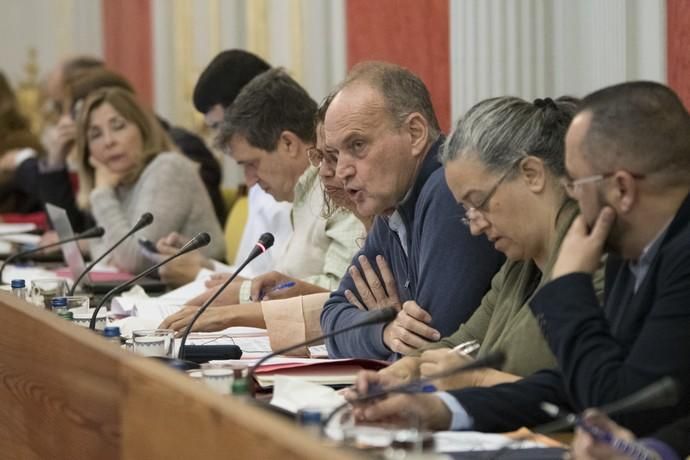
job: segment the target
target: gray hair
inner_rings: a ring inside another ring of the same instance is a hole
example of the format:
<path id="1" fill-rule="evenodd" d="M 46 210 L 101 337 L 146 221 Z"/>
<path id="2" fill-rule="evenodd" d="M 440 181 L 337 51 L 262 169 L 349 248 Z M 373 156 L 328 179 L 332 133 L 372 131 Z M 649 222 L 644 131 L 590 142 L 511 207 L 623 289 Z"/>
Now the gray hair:
<path id="1" fill-rule="evenodd" d="M 555 101 L 549 98 L 536 100 L 531 103 L 516 97 L 505 96 L 484 100 L 472 107 L 458 122 L 454 131 L 445 144 L 440 155 L 444 164 L 457 158 L 474 154 L 490 171 L 498 173 L 510 170 L 522 156 L 531 155 L 540 158 L 551 172 L 558 177 L 565 175 L 564 154 L 565 133 L 577 109 L 578 102 L 575 98 L 563 97 Z"/>
<path id="2" fill-rule="evenodd" d="M 439 136 L 441 131 L 433 106 L 430 94 L 424 82 L 416 75 L 406 68 L 391 63 L 375 61 L 361 62 L 354 66 L 343 82 L 334 89 L 328 99 L 332 100 L 335 95 L 345 88 L 355 83 L 364 82 L 380 92 L 383 98 L 386 110 L 391 116 L 397 127 L 401 126 L 407 116 L 413 113 L 420 113 L 429 124 L 430 136 L 433 139 Z"/>

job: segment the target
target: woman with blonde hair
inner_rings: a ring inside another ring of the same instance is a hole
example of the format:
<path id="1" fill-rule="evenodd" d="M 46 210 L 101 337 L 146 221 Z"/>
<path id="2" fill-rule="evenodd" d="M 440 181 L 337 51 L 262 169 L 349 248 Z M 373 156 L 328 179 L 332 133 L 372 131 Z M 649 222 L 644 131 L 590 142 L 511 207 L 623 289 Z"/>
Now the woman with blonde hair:
<path id="1" fill-rule="evenodd" d="M 209 257 L 222 257 L 224 246 L 222 232 L 207 192 L 198 174 L 198 166 L 176 151 L 169 138 L 151 112 L 140 105 L 131 92 L 118 88 L 103 88 L 90 94 L 84 104 L 78 119 L 77 134 L 77 165 L 80 185 L 78 197 L 79 206 L 91 212 L 97 224 L 106 228 L 106 236 L 92 248 L 98 254 L 123 236 L 145 211 L 154 214 L 154 223 L 138 232 L 139 237 L 155 241 L 171 232 L 193 235 L 204 230 L 211 235 L 211 244 L 204 250 Z M 133 272 L 141 271 L 152 264 L 141 252 L 136 240 L 129 239 L 112 253 L 112 264 L 123 270 Z"/>

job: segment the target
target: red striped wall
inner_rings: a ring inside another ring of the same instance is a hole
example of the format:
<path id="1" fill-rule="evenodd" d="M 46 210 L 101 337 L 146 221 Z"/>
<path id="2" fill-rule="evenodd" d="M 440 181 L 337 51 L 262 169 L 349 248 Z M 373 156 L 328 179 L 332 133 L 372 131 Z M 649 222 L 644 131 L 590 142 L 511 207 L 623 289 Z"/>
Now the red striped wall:
<path id="1" fill-rule="evenodd" d="M 150 0 L 102 0 L 103 27 L 104 33 L 104 53 L 106 62 L 109 67 L 125 75 L 133 84 L 141 101 L 153 106 L 153 75 L 152 32 L 152 9 Z"/>
<path id="2" fill-rule="evenodd" d="M 347 39 L 347 56 L 348 68 L 363 60 L 385 60 L 405 66 L 422 78 L 432 94 L 433 103 L 442 128 L 447 132 L 450 125 L 451 103 L 450 80 L 449 11 L 449 0 L 347 0 L 346 7 Z"/>
<path id="3" fill-rule="evenodd" d="M 690 1 L 686 0 L 667 0 L 667 62 L 668 82 L 671 87 L 678 93 L 685 103 L 686 107 L 690 108 Z"/>

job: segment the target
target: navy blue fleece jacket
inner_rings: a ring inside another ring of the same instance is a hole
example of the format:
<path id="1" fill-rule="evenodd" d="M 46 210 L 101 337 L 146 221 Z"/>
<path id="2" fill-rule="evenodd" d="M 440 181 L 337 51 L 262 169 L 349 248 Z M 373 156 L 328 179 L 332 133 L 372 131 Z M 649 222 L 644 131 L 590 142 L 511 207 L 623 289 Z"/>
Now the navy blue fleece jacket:
<path id="1" fill-rule="evenodd" d="M 426 155 L 411 191 L 397 208 L 406 227 L 408 255 L 404 251 L 397 234 L 389 228 L 387 218 L 378 217 L 362 248 L 354 257 L 352 263 L 359 267 L 357 259 L 363 253 L 372 263 L 377 255 L 383 255 L 391 267 L 401 301 L 414 300 L 432 316 L 431 325 L 444 336 L 449 336 L 474 312 L 505 258 L 494 249 L 485 237 L 472 237 L 468 229 L 461 221 L 462 211 L 455 201 L 447 185 L 438 157 L 438 151 L 443 141 L 439 138 Z M 337 336 L 327 341 L 329 357 L 355 357 L 393 360 L 396 355 L 383 343 L 383 323 L 358 329 Z M 357 291 L 350 275 L 346 272 L 337 291 L 333 292 L 324 306 L 321 316 L 321 325 L 325 334 L 361 321 L 366 313 L 347 301 L 344 294 L 346 290 Z"/>

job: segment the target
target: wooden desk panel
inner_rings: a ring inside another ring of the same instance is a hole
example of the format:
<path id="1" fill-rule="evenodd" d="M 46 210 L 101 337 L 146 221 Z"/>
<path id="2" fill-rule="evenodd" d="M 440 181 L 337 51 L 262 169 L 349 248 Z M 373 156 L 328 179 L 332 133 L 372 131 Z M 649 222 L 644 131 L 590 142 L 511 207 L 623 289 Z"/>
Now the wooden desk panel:
<path id="1" fill-rule="evenodd" d="M 238 400 L 213 393 L 185 376 L 158 363 L 121 350 L 85 329 L 80 328 L 4 292 L 0 292 L 0 459 L 126 459 L 227 458 L 342 459 L 353 458 L 352 453 L 325 447 L 296 426 L 268 412 Z"/>

